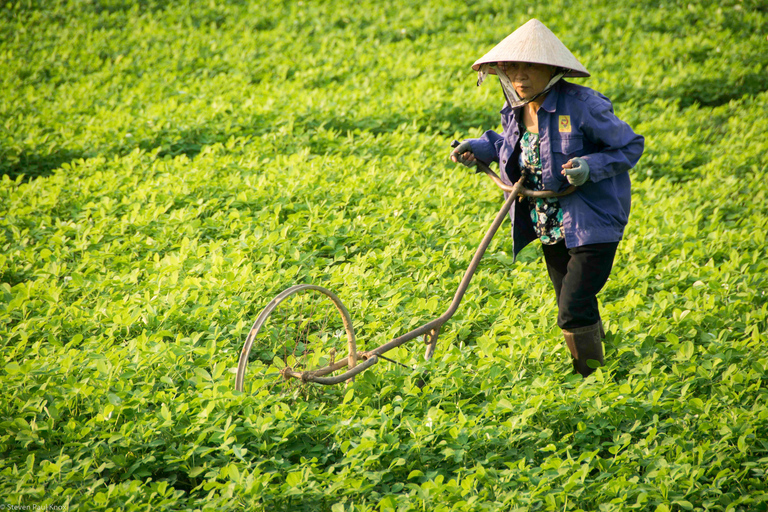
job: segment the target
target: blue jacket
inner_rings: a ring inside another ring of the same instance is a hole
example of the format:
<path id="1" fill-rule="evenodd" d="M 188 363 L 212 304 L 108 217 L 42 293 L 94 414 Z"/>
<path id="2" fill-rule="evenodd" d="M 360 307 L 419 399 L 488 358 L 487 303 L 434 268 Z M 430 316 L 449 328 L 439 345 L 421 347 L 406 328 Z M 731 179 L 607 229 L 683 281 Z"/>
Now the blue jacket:
<path id="1" fill-rule="evenodd" d="M 594 243 L 616 242 L 621 240 L 630 212 L 630 180 L 628 171 L 637 163 L 644 149 L 644 139 L 614 115 L 612 104 L 605 96 L 594 90 L 560 80 L 549 92 L 537 114 L 538 120 L 543 183 L 545 189 L 562 191 L 570 185 L 561 173 L 563 164 L 575 157 L 582 157 L 589 164 L 589 179 L 572 194 L 559 198 L 563 213 L 563 224 L 566 247 L 571 248 Z M 522 117 L 522 107 L 512 109 L 506 103 L 501 112 L 503 133 L 487 131 L 482 137 L 470 140 L 472 151 L 477 158 L 487 164 L 494 161 L 500 165 L 502 180 L 511 185 L 520 178 L 519 160 Z M 513 251 L 514 256 L 536 237 L 528 208 L 518 200 L 511 206 L 510 215 L 512 221 Z"/>

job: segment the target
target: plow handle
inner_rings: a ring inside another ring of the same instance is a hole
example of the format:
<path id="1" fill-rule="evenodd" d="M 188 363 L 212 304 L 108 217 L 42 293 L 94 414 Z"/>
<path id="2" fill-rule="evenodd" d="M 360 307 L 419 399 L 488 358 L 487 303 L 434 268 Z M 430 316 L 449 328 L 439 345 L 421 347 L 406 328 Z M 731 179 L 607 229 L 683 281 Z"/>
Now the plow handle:
<path id="1" fill-rule="evenodd" d="M 571 194 L 577 189 L 572 185 L 562 192 L 557 192 L 549 190 L 531 190 L 523 187 L 518 190 L 518 195 L 522 197 L 543 198 L 561 197 Z M 512 192 L 514 187 L 505 183 L 488 165 L 476 158 L 476 162 L 478 171 L 483 173 L 490 177 L 499 188 L 506 192 Z M 453 140 L 451 147 L 455 148 L 461 143 L 457 140 Z"/>

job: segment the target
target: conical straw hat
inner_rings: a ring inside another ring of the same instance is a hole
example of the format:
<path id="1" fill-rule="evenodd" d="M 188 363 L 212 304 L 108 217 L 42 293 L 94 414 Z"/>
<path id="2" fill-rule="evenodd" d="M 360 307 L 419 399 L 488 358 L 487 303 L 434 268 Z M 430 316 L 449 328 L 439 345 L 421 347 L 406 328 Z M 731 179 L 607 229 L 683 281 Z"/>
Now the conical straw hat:
<path id="1" fill-rule="evenodd" d="M 482 64 L 501 62 L 526 62 L 544 64 L 570 69 L 564 76 L 571 77 L 586 77 L 591 76 L 586 69 L 554 34 L 542 23 L 536 19 L 531 19 L 507 37 L 485 55 L 474 63 L 472 67 L 477 72 Z M 490 73 L 496 74 L 492 67 Z"/>

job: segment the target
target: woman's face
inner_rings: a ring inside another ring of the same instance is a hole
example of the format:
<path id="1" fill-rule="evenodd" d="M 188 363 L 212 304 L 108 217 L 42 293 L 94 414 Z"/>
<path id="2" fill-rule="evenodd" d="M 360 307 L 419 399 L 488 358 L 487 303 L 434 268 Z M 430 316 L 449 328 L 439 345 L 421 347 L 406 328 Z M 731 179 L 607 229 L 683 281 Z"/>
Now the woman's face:
<path id="1" fill-rule="evenodd" d="M 524 100 L 530 98 L 543 91 L 555 72 L 555 67 L 549 65 L 519 62 L 500 62 L 499 67 L 507 75 L 519 97 Z"/>

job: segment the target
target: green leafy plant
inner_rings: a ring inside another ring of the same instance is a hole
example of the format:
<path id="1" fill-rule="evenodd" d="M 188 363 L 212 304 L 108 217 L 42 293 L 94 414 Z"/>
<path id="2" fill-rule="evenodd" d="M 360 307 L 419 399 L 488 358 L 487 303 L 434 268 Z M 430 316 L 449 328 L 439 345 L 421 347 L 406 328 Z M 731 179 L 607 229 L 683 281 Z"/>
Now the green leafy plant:
<path id="1" fill-rule="evenodd" d="M 766 299 L 767 159 L 765 8 L 758 2 L 641 2 L 620 7 L 585 0 L 521 6 L 510 3 L 251 2 L 57 1 L 20 0 L 0 6 L 0 323 L 0 460 L 0 499 L 5 505 L 67 506 L 69 510 L 219 509 L 369 511 L 444 510 L 765 510 L 768 303 Z M 391 353 L 403 366 L 382 361 L 347 387 L 310 387 L 289 395 L 234 393 L 236 359 L 253 319 L 273 296 L 295 283 L 316 283 L 335 291 L 349 308 L 361 348 L 372 347 L 438 315 L 448 303 L 479 241 L 501 203 L 496 186 L 452 165 L 447 158 L 450 141 L 497 127 L 501 96 L 495 87 L 474 88 L 472 60 L 530 17 L 538 17 L 563 39 L 594 76 L 583 82 L 613 98 L 616 112 L 646 138 L 646 153 L 633 172 L 633 213 L 610 280 L 600 297 L 607 327 L 606 365 L 586 380 L 573 376 L 555 324 L 556 307 L 537 244 L 512 261 L 506 228 L 496 236 L 457 313 L 441 334 L 434 360 L 424 363 L 418 341 Z"/>

